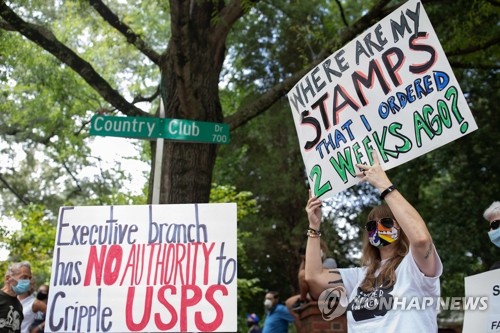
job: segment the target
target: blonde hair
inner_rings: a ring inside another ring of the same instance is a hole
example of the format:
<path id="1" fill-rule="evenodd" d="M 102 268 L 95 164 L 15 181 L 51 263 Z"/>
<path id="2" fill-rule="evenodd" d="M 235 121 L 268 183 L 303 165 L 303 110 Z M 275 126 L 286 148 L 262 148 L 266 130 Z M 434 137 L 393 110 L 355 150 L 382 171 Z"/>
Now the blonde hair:
<path id="1" fill-rule="evenodd" d="M 362 265 L 366 267 L 366 274 L 364 279 L 360 286 L 361 289 L 365 292 L 373 291 L 377 287 L 390 288 L 397 282 L 396 269 L 409 251 L 409 241 L 402 228 L 399 228 L 399 237 L 393 244 L 396 248 L 394 256 L 391 258 L 387 259 L 387 261 L 383 266 L 378 275 L 375 275 L 381 264 L 380 250 L 376 247 L 370 244 L 368 237 L 368 232 L 365 230 L 363 237 Z M 368 220 L 378 219 L 388 217 L 395 219 L 393 214 L 389 207 L 384 204 L 373 208 L 368 215 Z"/>

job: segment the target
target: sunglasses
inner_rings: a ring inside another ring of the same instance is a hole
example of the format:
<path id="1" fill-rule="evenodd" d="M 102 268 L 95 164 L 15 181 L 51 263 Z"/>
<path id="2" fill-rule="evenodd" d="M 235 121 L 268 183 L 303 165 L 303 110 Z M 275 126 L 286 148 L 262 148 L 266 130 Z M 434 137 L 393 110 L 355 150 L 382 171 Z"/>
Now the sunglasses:
<path id="1" fill-rule="evenodd" d="M 379 220 L 371 220 L 366 223 L 365 228 L 368 231 L 374 231 L 377 227 L 377 223 L 380 223 L 383 227 L 387 228 L 391 228 L 394 227 L 394 219 L 392 218 L 382 218 Z"/>
<path id="2" fill-rule="evenodd" d="M 495 220 L 491 222 L 490 225 L 490 230 L 495 230 L 499 228 L 500 224 L 500 220 Z"/>

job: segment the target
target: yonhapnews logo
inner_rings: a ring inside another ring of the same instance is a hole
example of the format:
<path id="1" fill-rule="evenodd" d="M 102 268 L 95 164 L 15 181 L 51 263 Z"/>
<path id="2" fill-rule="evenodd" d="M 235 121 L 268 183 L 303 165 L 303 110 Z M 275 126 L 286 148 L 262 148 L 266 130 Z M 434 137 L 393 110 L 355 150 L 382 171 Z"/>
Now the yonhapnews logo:
<path id="1" fill-rule="evenodd" d="M 317 302 L 320 311 L 324 320 L 329 321 L 334 319 L 344 314 L 347 308 L 348 302 L 346 289 L 342 286 L 336 286 L 336 287 L 325 289 L 320 295 Z"/>
<path id="2" fill-rule="evenodd" d="M 487 296 L 479 297 L 428 297 L 424 296 L 416 297 L 397 297 L 373 299 L 353 300 L 351 306 L 359 310 L 363 309 L 367 311 L 383 311 L 393 310 L 414 311 L 425 310 L 429 308 L 434 308 L 438 311 L 445 310 L 470 311 L 484 311 L 488 309 L 489 301 Z M 318 307 L 324 320 L 329 321 L 334 319 L 344 314 L 348 307 L 348 302 L 346 289 L 341 285 L 336 287 L 327 289 L 322 292 L 318 300 Z"/>

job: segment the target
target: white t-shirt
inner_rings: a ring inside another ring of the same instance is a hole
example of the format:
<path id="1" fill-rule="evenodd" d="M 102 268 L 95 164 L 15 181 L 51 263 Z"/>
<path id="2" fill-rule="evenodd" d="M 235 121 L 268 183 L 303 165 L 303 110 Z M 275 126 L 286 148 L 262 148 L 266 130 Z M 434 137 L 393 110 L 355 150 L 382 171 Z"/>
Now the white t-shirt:
<path id="1" fill-rule="evenodd" d="M 440 282 L 439 277 L 442 273 L 442 263 L 435 251 L 437 269 L 436 277 L 427 277 L 418 268 L 410 251 L 405 257 L 396 270 L 397 277 L 395 285 L 389 288 L 376 288 L 373 292 L 365 293 L 358 288 L 366 273 L 366 267 L 360 268 L 351 268 L 339 269 L 349 301 L 347 312 L 348 332 L 359 333 L 386 333 L 393 332 L 398 333 L 402 332 L 407 333 L 430 333 L 438 331 L 437 322 L 437 315 L 440 292 Z"/>
<path id="2" fill-rule="evenodd" d="M 36 314 L 32 309 L 33 303 L 35 299 L 36 298 L 32 295 L 31 295 L 21 300 L 20 301 L 23 307 L 23 314 L 24 318 L 21 324 L 21 333 L 28 333 L 28 331 L 29 327 L 34 320 L 36 315 Z"/>

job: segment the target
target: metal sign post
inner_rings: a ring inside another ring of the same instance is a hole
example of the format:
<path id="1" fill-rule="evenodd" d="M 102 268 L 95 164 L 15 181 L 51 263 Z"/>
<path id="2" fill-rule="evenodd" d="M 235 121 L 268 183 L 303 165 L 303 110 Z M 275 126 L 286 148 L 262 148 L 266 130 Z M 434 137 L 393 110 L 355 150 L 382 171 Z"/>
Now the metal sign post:
<path id="1" fill-rule="evenodd" d="M 152 200 L 152 204 L 160 204 L 160 194 L 162 167 L 163 156 L 164 140 L 163 138 L 158 138 L 156 141 L 156 149 L 154 170 L 153 181 Z M 159 115 L 160 119 L 165 118 L 165 112 L 163 102 L 163 98 L 160 97 L 160 104 Z"/>

